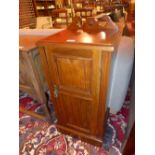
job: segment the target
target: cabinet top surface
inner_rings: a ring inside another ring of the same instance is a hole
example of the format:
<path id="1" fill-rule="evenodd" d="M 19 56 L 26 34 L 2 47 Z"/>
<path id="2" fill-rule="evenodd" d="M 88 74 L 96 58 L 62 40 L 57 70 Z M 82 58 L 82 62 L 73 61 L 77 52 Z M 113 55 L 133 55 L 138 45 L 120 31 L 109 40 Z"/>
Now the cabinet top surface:
<path id="1" fill-rule="evenodd" d="M 20 51 L 21 51 L 25 52 L 23 51 L 27 52 L 32 49 L 36 48 L 36 42 L 44 38 L 45 38 L 45 36 L 41 36 L 27 35 L 20 35 L 19 38 L 19 47 Z"/>
<path id="2" fill-rule="evenodd" d="M 101 46 L 116 47 L 119 42 L 121 35 L 120 31 L 116 32 L 113 30 L 108 29 L 104 31 L 102 31 L 98 33 L 88 33 L 81 30 L 80 30 L 76 32 L 71 31 L 67 29 L 63 31 L 51 36 L 49 36 L 43 39 L 36 43 L 40 46 L 43 46 L 50 43 L 63 44 L 69 44 L 82 45 Z"/>

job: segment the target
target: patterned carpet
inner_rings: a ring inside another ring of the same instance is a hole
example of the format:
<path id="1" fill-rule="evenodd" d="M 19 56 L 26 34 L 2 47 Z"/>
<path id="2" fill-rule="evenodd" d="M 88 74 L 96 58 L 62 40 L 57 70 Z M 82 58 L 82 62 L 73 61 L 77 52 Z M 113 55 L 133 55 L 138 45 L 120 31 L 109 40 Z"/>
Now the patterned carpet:
<path id="1" fill-rule="evenodd" d="M 73 138 L 67 135 L 61 134 L 63 133 L 58 132 L 54 124 L 55 123 L 51 124 L 46 121 L 39 120 L 25 114 L 21 113 L 19 113 L 19 138 L 20 136 L 19 143 L 20 155 L 121 155 L 120 151 L 118 150 L 120 149 L 125 136 L 125 133 L 128 120 L 129 102 L 130 96 L 130 92 L 129 92 L 127 97 L 121 110 L 116 114 L 110 114 L 107 122 L 104 139 L 104 143 L 102 147 L 97 147 L 81 141 L 78 139 Z M 24 93 L 20 93 L 20 97 L 19 101 L 21 106 L 27 109 L 34 111 L 38 113 L 44 113 L 42 106 L 31 98 L 31 97 Z M 49 100 L 49 105 L 52 112 L 53 112 L 53 108 L 51 103 Z"/>

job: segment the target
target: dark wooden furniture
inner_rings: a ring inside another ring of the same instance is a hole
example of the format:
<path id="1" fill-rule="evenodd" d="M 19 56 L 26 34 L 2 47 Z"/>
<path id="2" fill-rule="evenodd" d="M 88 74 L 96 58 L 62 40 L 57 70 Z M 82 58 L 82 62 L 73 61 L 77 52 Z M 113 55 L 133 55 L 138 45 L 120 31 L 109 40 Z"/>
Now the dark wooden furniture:
<path id="1" fill-rule="evenodd" d="M 31 111 L 29 111 L 21 107 L 19 108 L 21 112 L 31 115 L 40 119 L 44 119 L 49 118 L 49 114 L 47 106 L 47 103 L 45 95 L 44 90 L 46 86 L 46 82 L 45 82 L 41 66 L 40 60 L 40 56 L 37 49 L 35 44 L 36 42 L 37 41 L 43 38 L 42 36 L 37 36 L 23 35 L 19 37 L 19 46 L 20 44 L 19 51 L 19 77 L 20 83 L 19 81 L 20 87 L 19 89 L 23 91 L 24 92 L 26 92 L 40 103 L 44 105 L 45 112 L 45 116 L 43 115 L 41 115 Z"/>
<path id="2" fill-rule="evenodd" d="M 123 153 L 123 155 L 131 155 L 135 154 L 135 123 L 134 123 L 131 131 L 129 136 L 125 147 Z"/>
<path id="3" fill-rule="evenodd" d="M 128 28 L 129 34 L 134 40 L 135 36 L 135 3 L 133 2 L 131 3 L 130 1 L 128 11 L 127 22 L 126 23 Z"/>
<path id="4" fill-rule="evenodd" d="M 33 0 L 19 0 L 19 28 L 23 28 L 27 27 L 34 28 L 36 23 L 35 15 L 36 17 L 35 13 Z"/>
<path id="5" fill-rule="evenodd" d="M 68 23 L 69 17 L 68 10 L 64 8 L 61 8 L 53 10 L 51 16 L 52 14 L 52 18 L 54 22 L 53 25 L 55 28 L 60 28 L 67 27 L 69 22 Z"/>
<path id="6" fill-rule="evenodd" d="M 35 12 L 36 14 L 36 16 L 47 16 L 51 15 L 52 10 L 56 8 L 55 4 L 55 0 L 33 0 Z"/>
<path id="7" fill-rule="evenodd" d="M 83 19 L 85 19 L 89 17 L 90 17 L 94 16 L 92 15 L 93 7 L 86 7 L 84 8 L 76 8 L 74 9 L 76 17 L 77 16 L 79 16 Z"/>
<path id="8" fill-rule="evenodd" d="M 58 121 L 57 126 L 59 130 L 65 133 L 72 135 L 90 143 L 101 146 L 104 132 L 105 115 L 106 111 L 106 101 L 108 88 L 109 74 L 112 54 L 117 47 L 121 36 L 120 32 L 114 32 L 111 30 L 106 29 L 106 38 L 104 32 L 89 34 L 85 32 L 81 31 L 74 32 L 67 29 L 63 31 L 52 36 L 50 36 L 42 40 L 37 43 L 41 56 L 44 68 L 45 75 L 47 80 L 55 110 Z"/>

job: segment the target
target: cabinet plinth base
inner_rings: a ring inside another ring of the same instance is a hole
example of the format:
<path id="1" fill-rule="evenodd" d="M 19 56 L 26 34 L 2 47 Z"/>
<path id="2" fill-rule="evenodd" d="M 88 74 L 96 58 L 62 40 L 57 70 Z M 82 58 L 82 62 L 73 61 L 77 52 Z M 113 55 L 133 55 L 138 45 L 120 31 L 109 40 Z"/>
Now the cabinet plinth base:
<path id="1" fill-rule="evenodd" d="M 57 124 L 56 126 L 60 132 L 61 132 L 65 134 L 69 135 L 73 137 L 79 138 L 81 140 L 91 144 L 94 145 L 101 147 L 103 143 L 103 140 L 94 136 L 89 135 L 82 133 L 78 131 L 76 131 L 67 127 L 65 127 L 61 125 Z"/>

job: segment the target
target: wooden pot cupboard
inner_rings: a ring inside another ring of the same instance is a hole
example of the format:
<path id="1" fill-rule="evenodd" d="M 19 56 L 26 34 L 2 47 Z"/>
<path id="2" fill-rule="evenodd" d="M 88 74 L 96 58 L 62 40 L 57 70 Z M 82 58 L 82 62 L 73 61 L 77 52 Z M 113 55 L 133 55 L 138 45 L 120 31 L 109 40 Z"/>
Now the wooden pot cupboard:
<path id="1" fill-rule="evenodd" d="M 108 87 L 109 76 L 112 54 L 117 47 L 118 46 L 121 34 L 120 31 L 115 32 L 112 30 L 106 30 L 102 32 L 91 34 L 89 34 L 81 30 L 74 32 L 67 29 L 54 35 L 43 39 L 37 42 L 42 61 L 45 74 L 49 87 L 55 110 L 58 121 L 57 126 L 59 130 L 66 134 L 69 134 L 87 142 L 100 146 L 102 142 L 104 131 L 104 126 L 106 119 L 106 102 Z"/>

